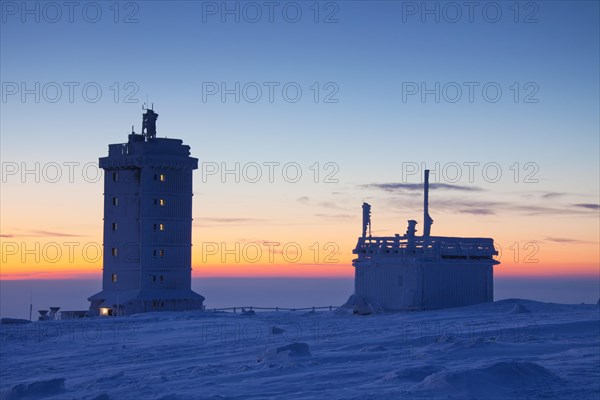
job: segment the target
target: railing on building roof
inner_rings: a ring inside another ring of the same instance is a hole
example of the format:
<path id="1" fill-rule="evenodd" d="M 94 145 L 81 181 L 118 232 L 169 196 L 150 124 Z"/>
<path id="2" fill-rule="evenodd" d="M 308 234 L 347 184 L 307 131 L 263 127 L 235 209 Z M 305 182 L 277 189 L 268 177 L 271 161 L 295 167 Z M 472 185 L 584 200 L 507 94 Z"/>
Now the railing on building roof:
<path id="1" fill-rule="evenodd" d="M 487 238 L 467 238 L 434 236 L 409 238 L 405 236 L 396 235 L 389 237 L 360 237 L 353 253 L 359 255 L 357 260 L 370 258 L 374 256 L 406 257 L 417 258 L 428 261 L 447 260 L 462 260 L 466 259 L 475 260 L 491 259 L 498 253 L 494 247 L 493 239 Z"/>

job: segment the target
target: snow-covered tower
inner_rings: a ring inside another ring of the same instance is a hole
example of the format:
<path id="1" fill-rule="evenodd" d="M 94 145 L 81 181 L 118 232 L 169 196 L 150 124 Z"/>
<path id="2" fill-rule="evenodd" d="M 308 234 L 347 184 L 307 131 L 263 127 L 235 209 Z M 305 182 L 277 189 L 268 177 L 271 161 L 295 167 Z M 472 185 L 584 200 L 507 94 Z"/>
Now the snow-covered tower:
<path id="1" fill-rule="evenodd" d="M 492 258 L 497 255 L 492 238 L 471 238 L 430 236 L 433 221 L 429 214 L 428 194 L 429 188 L 429 171 L 426 170 L 424 182 L 424 227 L 422 236 L 416 236 L 416 221 L 409 219 L 406 234 L 383 237 L 374 237 L 370 235 L 371 220 L 370 205 L 363 203 L 363 219 L 362 234 L 353 252 L 358 257 L 352 261 L 355 268 L 355 291 L 344 307 L 352 308 L 359 313 L 368 313 L 380 310 L 416 310 L 454 307 L 493 301 L 493 266 L 500 263 Z"/>
<path id="2" fill-rule="evenodd" d="M 130 133 L 127 143 L 109 145 L 108 157 L 99 158 L 99 165 L 104 171 L 104 203 L 103 272 L 102 291 L 89 298 L 91 315 L 125 315 L 142 312 L 202 309 L 204 298 L 191 290 L 192 172 L 198 167 L 198 159 L 190 157 L 190 147 L 184 144 L 180 139 L 156 138 L 156 122 L 158 114 L 148 108 L 143 116 L 142 134 Z"/>

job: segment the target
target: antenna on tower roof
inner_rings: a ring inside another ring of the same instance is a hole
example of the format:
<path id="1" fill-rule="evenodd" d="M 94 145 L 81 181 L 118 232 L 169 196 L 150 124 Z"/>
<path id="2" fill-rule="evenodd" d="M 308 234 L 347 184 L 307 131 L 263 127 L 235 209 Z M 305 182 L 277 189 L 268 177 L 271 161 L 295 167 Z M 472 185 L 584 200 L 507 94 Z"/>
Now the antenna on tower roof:
<path id="1" fill-rule="evenodd" d="M 146 111 L 143 115 L 142 130 L 141 134 L 145 135 L 146 139 L 148 140 L 156 137 L 156 121 L 159 115 L 152 110 L 154 109 L 142 108 Z"/>

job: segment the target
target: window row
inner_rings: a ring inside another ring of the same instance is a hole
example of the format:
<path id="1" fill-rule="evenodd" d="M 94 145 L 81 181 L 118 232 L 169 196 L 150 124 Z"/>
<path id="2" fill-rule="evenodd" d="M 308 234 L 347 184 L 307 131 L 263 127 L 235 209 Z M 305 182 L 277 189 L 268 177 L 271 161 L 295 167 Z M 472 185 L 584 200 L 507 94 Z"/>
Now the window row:
<path id="1" fill-rule="evenodd" d="M 164 174 L 155 174 L 154 176 L 154 180 L 163 182 L 166 181 L 166 175 Z M 112 173 L 112 179 L 114 182 L 118 182 L 118 171 L 117 173 L 116 171 Z"/>
<path id="2" fill-rule="evenodd" d="M 164 249 L 161 249 L 157 250 L 153 250 L 153 256 L 156 257 L 164 257 L 165 253 L 165 251 Z M 118 248 L 114 247 L 111 249 L 111 253 L 114 257 L 118 256 Z M 116 275 L 115 278 L 116 280 Z"/>
<path id="3" fill-rule="evenodd" d="M 166 200 L 161 198 L 159 199 L 155 198 L 154 201 L 154 205 L 165 206 L 166 204 Z M 119 202 L 119 201 L 118 197 L 114 196 L 116 197 L 112 197 L 112 205 L 114 206 L 118 206 Z"/>
<path id="4" fill-rule="evenodd" d="M 116 283 L 118 278 L 116 273 L 113 273 L 111 276 L 111 281 L 114 283 Z M 150 275 L 151 280 L 153 283 L 157 282 L 157 275 Z M 161 276 L 158 276 L 158 280 L 161 284 L 162 283 L 166 280 L 165 279 L 163 275 L 159 275 Z"/>
<path id="5" fill-rule="evenodd" d="M 165 231 L 165 224 L 161 223 L 155 224 L 157 223 L 153 224 L 153 230 L 155 231 L 159 230 L 160 231 Z M 117 231 L 118 229 L 118 223 L 116 222 L 111 223 L 112 231 Z"/>

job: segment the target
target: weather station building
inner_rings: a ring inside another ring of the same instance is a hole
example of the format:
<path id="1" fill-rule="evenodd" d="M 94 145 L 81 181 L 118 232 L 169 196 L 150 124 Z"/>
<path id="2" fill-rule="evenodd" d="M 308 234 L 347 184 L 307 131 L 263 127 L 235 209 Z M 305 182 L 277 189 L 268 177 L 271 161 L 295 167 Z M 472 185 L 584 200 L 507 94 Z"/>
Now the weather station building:
<path id="1" fill-rule="evenodd" d="M 406 234 L 383 237 L 371 237 L 371 205 L 363 203 L 363 217 L 362 234 L 353 252 L 358 257 L 352 261 L 355 268 L 355 291 L 344 307 L 353 308 L 355 313 L 365 314 L 380 311 L 437 309 L 463 306 L 493 301 L 493 266 L 500 263 L 492 257 L 498 254 L 491 238 L 471 238 L 430 236 L 433 221 L 429 214 L 428 206 L 429 184 L 429 170 L 426 170 L 424 180 L 424 227 L 422 236 L 416 236 L 416 221 L 409 219 Z"/>
<path id="2" fill-rule="evenodd" d="M 190 147 L 184 144 L 180 139 L 156 138 L 156 122 L 158 115 L 150 108 L 143 115 L 142 134 L 130 133 L 127 143 L 109 145 L 109 155 L 99 159 L 99 165 L 104 171 L 104 201 L 103 268 L 102 291 L 90 297 L 90 316 L 107 315 L 126 315 L 143 312 L 193 310 L 202 309 L 204 297 L 191 290 L 192 202 L 192 173 L 198 166 L 198 159 L 190 157 Z"/>

